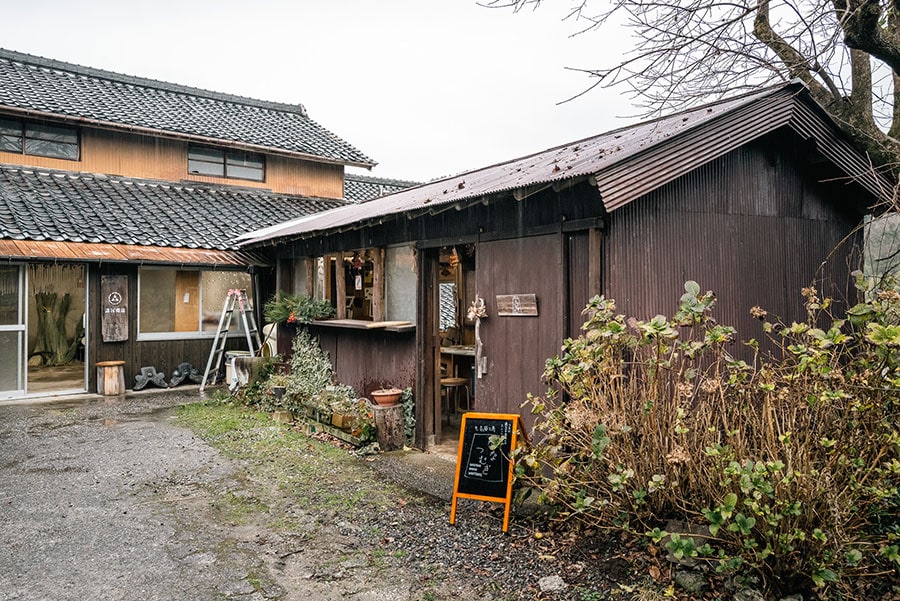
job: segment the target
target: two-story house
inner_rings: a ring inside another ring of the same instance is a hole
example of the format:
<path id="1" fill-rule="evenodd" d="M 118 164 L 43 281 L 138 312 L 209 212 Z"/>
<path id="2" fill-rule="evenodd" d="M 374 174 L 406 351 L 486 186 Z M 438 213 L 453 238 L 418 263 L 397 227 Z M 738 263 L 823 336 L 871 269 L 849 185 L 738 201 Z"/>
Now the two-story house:
<path id="1" fill-rule="evenodd" d="M 275 287 L 275 270 L 260 253 L 240 252 L 232 242 L 240 233 L 343 205 L 345 166 L 372 167 L 373 160 L 310 118 L 303 106 L 267 102 L 94 69 L 0 49 L 0 399 L 95 390 L 97 361 L 125 360 L 124 371 L 129 388 L 141 367 L 152 366 L 166 374 L 185 361 L 203 370 L 228 289 L 247 288 L 260 305 Z"/>

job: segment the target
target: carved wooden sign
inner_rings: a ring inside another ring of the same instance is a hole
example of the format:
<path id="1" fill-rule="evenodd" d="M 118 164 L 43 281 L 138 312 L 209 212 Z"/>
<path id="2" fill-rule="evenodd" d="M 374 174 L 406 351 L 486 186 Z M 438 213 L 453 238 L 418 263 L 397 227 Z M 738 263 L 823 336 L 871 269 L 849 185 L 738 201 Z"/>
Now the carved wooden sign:
<path id="1" fill-rule="evenodd" d="M 497 316 L 537 316 L 538 312 L 537 299 L 535 294 L 522 294 L 496 295 L 497 311 Z"/>
<path id="2" fill-rule="evenodd" d="M 128 314 L 128 276 L 101 276 L 101 319 L 102 341 L 107 342 L 118 342 L 128 340 L 129 321 Z"/>

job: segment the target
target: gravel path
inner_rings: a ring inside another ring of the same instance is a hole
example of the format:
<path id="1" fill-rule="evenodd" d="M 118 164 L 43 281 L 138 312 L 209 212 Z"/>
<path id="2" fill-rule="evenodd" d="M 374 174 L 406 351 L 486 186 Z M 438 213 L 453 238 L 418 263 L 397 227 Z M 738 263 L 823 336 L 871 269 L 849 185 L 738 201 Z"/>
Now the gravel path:
<path id="1" fill-rule="evenodd" d="M 0 545 L 0 598 L 12 600 L 130 600 L 217 599 L 254 591 L 245 580 L 253 558 L 231 557 L 214 561 L 209 550 L 183 537 L 159 493 L 161 487 L 182 477 L 198 484 L 227 481 L 236 468 L 188 431 L 171 425 L 169 408 L 182 400 L 176 394 L 147 395 L 115 401 L 93 400 L 46 404 L 0 406 Z"/>
<path id="2" fill-rule="evenodd" d="M 499 505 L 462 501 L 455 527 L 448 524 L 453 465 L 420 452 L 387 454 L 349 464 L 354 473 L 344 494 L 364 496 L 393 480 L 409 490 L 389 511 L 374 511 L 347 521 L 339 512 L 307 511 L 302 502 L 304 491 L 291 492 L 254 476 L 240 461 L 230 460 L 173 421 L 174 407 L 198 399 L 197 391 L 159 392 L 109 400 L 0 405 L 0 600 L 199 600 L 226 599 L 436 601 L 444 599 L 604 599 L 629 572 L 628 564 L 606 555 L 603 541 L 587 537 L 578 544 L 533 535 L 537 526 L 524 514 L 513 520 L 510 535 L 501 534 Z M 561 577 L 568 585 L 562 592 L 541 592 L 541 577 Z M 234 511 L 257 505 L 264 509 L 235 518 Z"/>

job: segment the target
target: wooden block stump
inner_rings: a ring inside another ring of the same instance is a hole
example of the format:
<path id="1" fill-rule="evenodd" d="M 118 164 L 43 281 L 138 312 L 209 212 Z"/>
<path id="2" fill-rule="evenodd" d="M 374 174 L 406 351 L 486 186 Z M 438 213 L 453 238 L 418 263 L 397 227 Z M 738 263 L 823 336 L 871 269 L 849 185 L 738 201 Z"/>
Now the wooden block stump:
<path id="1" fill-rule="evenodd" d="M 102 361 L 96 363 L 97 371 L 97 393 L 106 396 L 114 396 L 124 394 L 125 390 L 124 365 L 126 361 L 118 360 L 111 361 Z"/>
<path id="2" fill-rule="evenodd" d="M 383 451 L 389 451 L 402 449 L 405 443 L 404 413 L 404 409 L 403 405 L 395 405 L 393 406 L 373 406 L 377 440 L 379 445 Z"/>

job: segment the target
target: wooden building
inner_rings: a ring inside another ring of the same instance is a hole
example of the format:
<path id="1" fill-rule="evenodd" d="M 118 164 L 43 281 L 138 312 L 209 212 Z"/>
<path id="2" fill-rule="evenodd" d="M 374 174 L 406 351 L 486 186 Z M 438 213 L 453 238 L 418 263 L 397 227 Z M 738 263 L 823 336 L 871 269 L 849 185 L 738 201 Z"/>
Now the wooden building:
<path id="1" fill-rule="evenodd" d="M 153 366 L 168 377 L 181 362 L 188 362 L 203 371 L 228 289 L 245 288 L 262 301 L 273 289 L 265 256 L 237 250 L 233 241 L 237 234 L 347 204 L 343 199 L 344 166 L 372 167 L 371 159 L 309 118 L 303 106 L 267 102 L 98 70 L 0 49 L 0 399 L 96 390 L 94 362 L 122 359 L 128 388 L 142 367 Z"/>
<path id="2" fill-rule="evenodd" d="M 475 410 L 519 413 L 528 393 L 542 393 L 541 373 L 546 359 L 558 353 L 563 338 L 579 334 L 585 302 L 599 292 L 617 300 L 620 311 L 641 318 L 673 313 L 687 279 L 718 293 L 717 320 L 737 327 L 743 338 L 760 337 L 760 325 L 747 312 L 756 304 L 787 319 L 803 317 L 801 288 L 815 282 L 823 292 L 843 300 L 853 251 L 839 246 L 886 187 L 801 85 L 791 83 L 617 130 L 493 166 L 425 184 L 362 204 L 338 209 L 244 236 L 242 249 L 275 254 L 279 288 L 333 299 L 340 318 L 312 326 L 335 362 L 337 379 L 364 394 L 384 384 L 415 387 L 418 445 L 438 444 L 448 430 L 449 396 L 470 393 Z M 478 335 L 465 313 L 477 299 L 483 299 L 486 317 L 479 321 Z M 442 378 L 456 375 L 468 386 L 442 387 Z"/>

